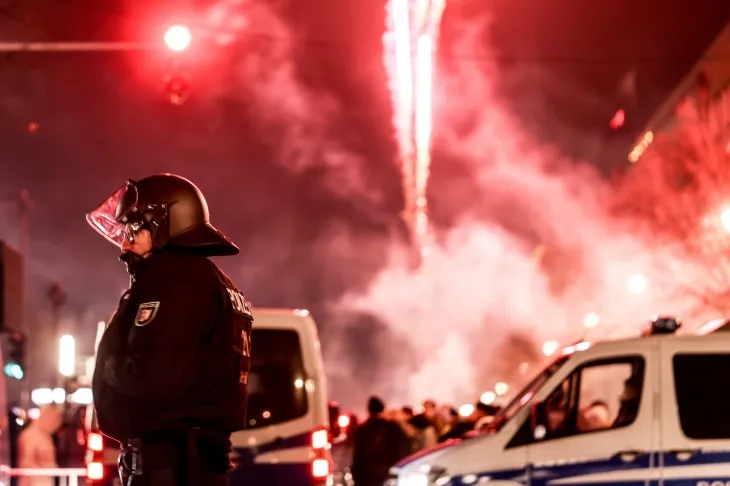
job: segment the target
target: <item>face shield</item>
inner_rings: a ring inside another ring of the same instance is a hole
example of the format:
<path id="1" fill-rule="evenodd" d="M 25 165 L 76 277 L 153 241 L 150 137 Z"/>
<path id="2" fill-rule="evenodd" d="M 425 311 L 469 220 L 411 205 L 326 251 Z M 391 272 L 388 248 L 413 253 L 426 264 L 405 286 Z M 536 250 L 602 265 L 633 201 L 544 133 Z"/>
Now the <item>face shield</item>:
<path id="1" fill-rule="evenodd" d="M 137 213 L 138 193 L 135 182 L 130 180 L 104 200 L 98 207 L 85 216 L 92 228 L 113 244 L 121 248 L 124 238 L 133 241 L 134 233 L 142 227 L 144 221 L 136 218 L 132 220 L 131 216 Z"/>

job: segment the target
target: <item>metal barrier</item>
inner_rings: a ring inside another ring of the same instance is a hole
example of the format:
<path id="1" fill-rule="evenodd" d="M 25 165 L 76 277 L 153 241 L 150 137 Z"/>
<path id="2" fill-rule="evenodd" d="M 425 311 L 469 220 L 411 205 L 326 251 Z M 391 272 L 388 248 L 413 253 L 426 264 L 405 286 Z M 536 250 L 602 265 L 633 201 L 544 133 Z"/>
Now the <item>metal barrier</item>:
<path id="1" fill-rule="evenodd" d="M 81 486 L 79 479 L 85 477 L 86 477 L 86 468 L 13 468 L 9 470 L 11 476 L 22 477 L 43 477 L 60 478 L 60 486 Z"/>

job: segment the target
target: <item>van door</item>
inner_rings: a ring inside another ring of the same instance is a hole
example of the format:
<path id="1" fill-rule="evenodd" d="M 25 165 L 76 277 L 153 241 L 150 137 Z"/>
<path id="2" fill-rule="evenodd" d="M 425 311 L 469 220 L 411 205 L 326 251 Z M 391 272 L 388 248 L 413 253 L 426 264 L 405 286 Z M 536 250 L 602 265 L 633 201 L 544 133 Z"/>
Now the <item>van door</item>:
<path id="1" fill-rule="evenodd" d="M 660 486 L 705 486 L 730 484 L 730 337 L 713 334 L 708 336 L 665 340 L 661 346 L 661 391 L 661 424 L 662 430 L 659 459 L 660 471 Z"/>
<path id="2" fill-rule="evenodd" d="M 546 420 L 545 434 L 540 440 L 532 439 L 527 449 L 527 474 L 530 486 L 620 483 L 626 485 L 649 486 L 652 471 L 655 467 L 655 449 L 653 394 L 658 378 L 655 359 L 657 354 L 648 344 L 638 341 L 622 343 L 620 353 L 614 352 L 590 353 L 565 379 L 545 396 L 541 394 Z"/>

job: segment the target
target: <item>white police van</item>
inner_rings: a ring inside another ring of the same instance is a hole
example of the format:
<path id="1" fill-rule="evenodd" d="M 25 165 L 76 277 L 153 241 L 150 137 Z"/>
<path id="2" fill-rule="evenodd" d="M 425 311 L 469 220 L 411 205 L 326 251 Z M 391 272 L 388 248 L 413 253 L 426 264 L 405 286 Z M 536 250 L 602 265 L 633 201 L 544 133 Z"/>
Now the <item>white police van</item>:
<path id="1" fill-rule="evenodd" d="M 265 485 L 270 486 L 306 486 L 325 485 L 331 474 L 332 464 L 329 435 L 330 424 L 325 373 L 316 323 L 307 310 L 254 309 L 255 319 L 252 334 L 252 360 L 248 386 L 247 426 L 245 430 L 234 433 L 231 438 L 233 445 L 232 461 L 235 466 L 229 476 L 229 486 Z"/>
<path id="2" fill-rule="evenodd" d="M 252 359 L 248 387 L 247 429 L 233 434 L 231 438 L 233 449 L 231 458 L 234 468 L 229 475 L 229 486 L 314 486 L 325 485 L 331 477 L 332 462 L 329 429 L 330 425 L 326 381 L 317 327 L 310 313 L 305 310 L 257 309 L 253 310 L 255 319 L 252 332 Z M 97 453 L 89 455 L 87 461 L 90 480 L 88 484 L 117 485 L 116 466 L 117 447 L 107 451 L 99 434 L 91 434 L 88 447 Z"/>
<path id="3" fill-rule="evenodd" d="M 465 440 L 447 443 L 403 461 L 391 470 L 388 486 L 452 486 L 488 484 L 495 486 L 559 486 L 619 484 L 629 486 L 723 486 L 730 484 L 730 332 L 718 332 L 702 336 L 672 335 L 677 327 L 675 319 L 667 318 L 654 321 L 653 332 L 640 338 L 591 344 L 581 343 L 567 348 L 510 402 L 497 417 L 488 432 Z"/>

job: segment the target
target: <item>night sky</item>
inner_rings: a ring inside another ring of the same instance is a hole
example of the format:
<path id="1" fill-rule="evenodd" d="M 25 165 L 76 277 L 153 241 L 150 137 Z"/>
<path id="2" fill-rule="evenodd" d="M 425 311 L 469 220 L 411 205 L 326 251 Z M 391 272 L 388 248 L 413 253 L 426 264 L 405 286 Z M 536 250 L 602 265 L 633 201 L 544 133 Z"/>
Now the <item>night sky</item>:
<path id="1" fill-rule="evenodd" d="M 194 180 L 207 196 L 213 223 L 242 247 L 241 255 L 220 262 L 255 306 L 307 307 L 319 318 L 325 348 L 331 323 L 327 305 L 346 291 L 364 289 L 383 264 L 389 244 L 407 236 L 398 215 L 402 202 L 391 111 L 382 59 L 383 5 L 381 1 L 321 0 L 271 2 L 283 21 L 277 27 L 255 22 L 244 30 L 217 23 L 196 13 L 227 5 L 231 12 L 243 12 L 242 2 L 174 2 L 22 0 L 0 6 L 1 40 L 107 40 L 156 38 L 164 21 L 197 19 L 206 32 L 233 32 L 234 44 L 191 51 L 180 69 L 191 77 L 192 95 L 183 106 L 173 106 L 163 98 L 164 79 L 172 70 L 172 61 L 157 53 L 9 54 L 0 59 L 0 133 L 2 137 L 0 194 L 7 198 L 26 187 L 37 204 L 31 219 L 32 270 L 37 287 L 58 279 L 69 294 L 68 312 L 93 337 L 93 323 L 106 317 L 128 279 L 114 249 L 86 225 L 84 214 L 127 179 L 167 170 Z M 568 155 L 589 160 L 605 169 L 624 162 L 628 146 L 647 118 L 730 17 L 730 3 L 713 0 L 676 1 L 492 0 L 449 3 L 444 19 L 440 65 L 444 70 L 458 63 L 497 65 L 501 75 L 497 85 L 506 102 L 534 136 L 556 145 Z M 458 209 L 439 203 L 460 173 L 435 146 L 431 191 L 436 225 L 447 227 Z M 344 337 L 363 346 L 363 356 L 389 335 L 386 326 L 370 315 L 350 315 Z M 612 135 L 607 122 L 623 102 L 618 93 L 619 80 L 632 68 L 637 74 L 637 111 L 630 113 L 628 131 Z M 481 35 L 491 54 L 463 52 L 456 44 L 466 20 L 482 13 L 488 7 L 493 25 Z M 272 60 L 290 39 L 293 47 L 287 74 L 298 83 L 263 86 L 256 73 L 267 72 L 276 81 L 281 64 Z M 4 203 L 0 212 L 0 234 L 15 244 L 16 227 L 13 203 Z M 360 376 L 366 383 L 385 373 L 390 357 L 379 357 Z M 298 109 L 293 101 L 304 97 L 322 110 Z M 278 103 L 295 115 L 279 116 Z"/>

